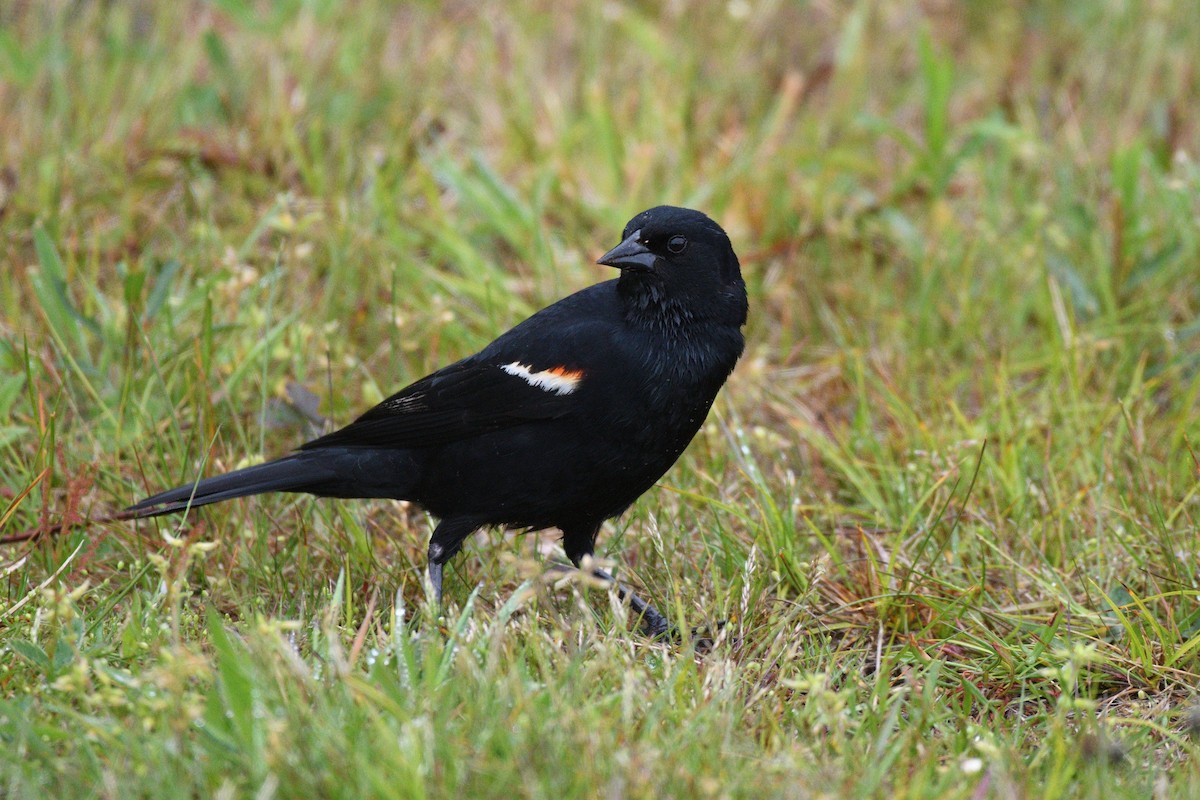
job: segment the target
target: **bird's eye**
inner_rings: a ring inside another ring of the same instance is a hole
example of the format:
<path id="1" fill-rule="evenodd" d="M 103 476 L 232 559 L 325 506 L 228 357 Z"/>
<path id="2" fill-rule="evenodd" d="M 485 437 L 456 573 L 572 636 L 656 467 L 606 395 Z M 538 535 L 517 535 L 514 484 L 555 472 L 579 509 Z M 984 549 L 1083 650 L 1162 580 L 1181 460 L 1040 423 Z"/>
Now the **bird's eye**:
<path id="1" fill-rule="evenodd" d="M 688 241 L 683 235 L 675 235 L 670 238 L 667 243 L 668 250 L 674 254 L 680 254 L 687 248 Z"/>

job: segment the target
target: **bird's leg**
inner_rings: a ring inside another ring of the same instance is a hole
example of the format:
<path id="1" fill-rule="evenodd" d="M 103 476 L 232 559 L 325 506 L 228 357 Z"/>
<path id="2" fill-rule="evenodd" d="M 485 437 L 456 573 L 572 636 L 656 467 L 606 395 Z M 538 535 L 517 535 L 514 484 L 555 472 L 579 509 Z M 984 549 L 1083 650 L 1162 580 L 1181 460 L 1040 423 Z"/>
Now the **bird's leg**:
<path id="1" fill-rule="evenodd" d="M 615 584 L 618 595 L 623 601 L 627 599 L 633 612 L 641 619 L 643 632 L 652 638 L 659 640 L 669 640 L 679 644 L 682 640 L 679 631 L 650 603 L 642 600 L 627 587 L 619 582 L 604 570 L 597 568 L 591 572 L 597 578 Z M 716 634 L 711 634 L 701 628 L 693 628 L 691 634 L 692 646 L 700 653 L 707 653 L 713 648 Z M 718 631 L 727 625 L 723 620 L 715 624 Z"/>
<path id="2" fill-rule="evenodd" d="M 431 545 L 427 568 L 429 584 L 431 589 L 434 604 L 440 607 L 442 598 L 443 570 L 443 563 L 435 559 L 433 552 L 433 546 Z"/>
<path id="3" fill-rule="evenodd" d="M 428 549 L 428 578 L 435 605 L 440 607 L 443 593 L 443 565 L 460 550 L 465 539 L 479 527 L 480 523 L 472 518 L 452 517 L 441 520 L 433 532 Z"/>
<path id="4" fill-rule="evenodd" d="M 644 633 L 654 638 L 665 638 L 673 633 L 673 628 L 663 615 L 651 604 L 641 599 L 628 588 L 604 570 L 597 568 L 591 568 L 591 574 L 604 581 L 614 585 L 621 600 L 629 602 L 632 610 L 640 619 Z M 593 555 L 596 536 L 599 530 L 599 525 L 563 528 L 563 545 L 567 556 L 577 568 L 583 570 L 583 560 Z"/>
<path id="5" fill-rule="evenodd" d="M 632 610 L 640 619 L 644 632 L 655 639 L 666 638 L 673 634 L 674 628 L 667 620 L 652 604 L 641 599 L 627 587 L 604 570 L 596 568 L 591 571 L 595 577 L 615 585 L 619 599 L 628 601 Z"/>

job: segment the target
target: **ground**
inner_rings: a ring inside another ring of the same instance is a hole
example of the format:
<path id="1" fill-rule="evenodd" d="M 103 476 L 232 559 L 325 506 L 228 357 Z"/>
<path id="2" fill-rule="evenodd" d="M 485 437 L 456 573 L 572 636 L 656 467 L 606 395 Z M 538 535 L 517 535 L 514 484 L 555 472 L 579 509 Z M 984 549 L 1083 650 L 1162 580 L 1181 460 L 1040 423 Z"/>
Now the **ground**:
<path id="1" fill-rule="evenodd" d="M 0 549 L 0 793 L 7 797 L 1187 797 L 1199 794 L 1200 676 L 1200 145 L 1200 18 L 1190 2 L 1050 2 L 410 3 L 320 0 L 74 3 L 7 0 L 0 16 L 0 538 L 44 533 Z M 152 491 L 284 452 L 438 366 L 475 350 L 535 309 L 610 275 L 595 263 L 633 213 L 662 202 L 705 209 L 732 234 L 751 292 L 747 352 L 695 442 L 661 483 L 601 534 L 600 554 L 684 628 L 707 628 L 712 648 L 647 641 L 607 591 L 548 569 L 560 557 L 554 534 L 481 533 L 448 571 L 445 614 L 427 604 L 419 572 L 432 520 L 409 505 L 268 495 L 152 522 L 94 522 Z"/>

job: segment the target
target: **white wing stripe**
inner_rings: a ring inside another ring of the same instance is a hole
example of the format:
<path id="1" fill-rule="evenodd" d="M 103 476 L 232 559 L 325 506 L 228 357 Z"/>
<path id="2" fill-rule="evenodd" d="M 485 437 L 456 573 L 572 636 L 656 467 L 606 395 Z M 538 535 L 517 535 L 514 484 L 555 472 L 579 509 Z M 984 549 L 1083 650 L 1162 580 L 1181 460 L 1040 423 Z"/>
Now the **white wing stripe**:
<path id="1" fill-rule="evenodd" d="M 520 378 L 532 386 L 560 395 L 570 394 L 576 390 L 583 376 L 582 371 L 574 371 L 559 367 L 533 372 L 531 367 L 516 361 L 499 367 L 509 374 Z"/>

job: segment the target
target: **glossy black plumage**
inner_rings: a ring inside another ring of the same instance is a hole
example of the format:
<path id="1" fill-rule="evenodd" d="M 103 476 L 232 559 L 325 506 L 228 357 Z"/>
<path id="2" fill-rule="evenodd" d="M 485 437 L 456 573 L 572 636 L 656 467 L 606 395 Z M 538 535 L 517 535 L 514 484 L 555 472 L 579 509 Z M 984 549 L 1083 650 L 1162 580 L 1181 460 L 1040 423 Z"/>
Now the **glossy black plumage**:
<path id="1" fill-rule="evenodd" d="M 308 443 L 290 456 L 153 495 L 130 508 L 140 516 L 154 516 L 236 497 L 272 491 L 302 492 L 331 497 L 384 497 L 415 501 L 441 519 L 429 544 L 430 578 L 440 595 L 442 566 L 474 530 L 490 525 L 561 529 L 566 553 L 576 565 L 592 551 L 602 521 L 620 514 L 668 470 L 692 439 L 742 351 L 747 298 L 738 260 L 724 231 L 703 213 L 661 205 L 637 215 L 626 225 L 621 243 L 599 261 L 621 269 L 620 278 L 586 288 L 534 314 L 480 351 L 406 387 L 345 427 Z M 654 612 L 635 599 L 635 610 Z"/>

